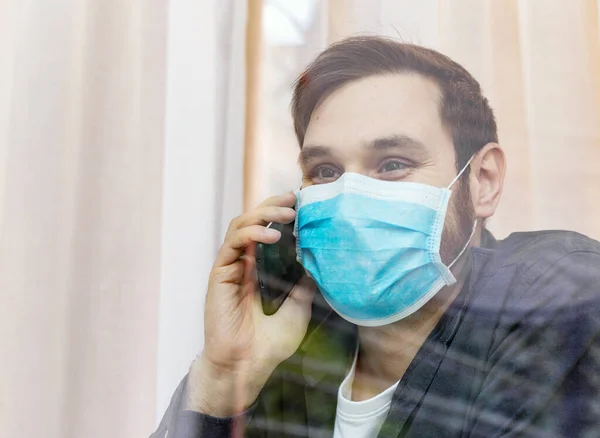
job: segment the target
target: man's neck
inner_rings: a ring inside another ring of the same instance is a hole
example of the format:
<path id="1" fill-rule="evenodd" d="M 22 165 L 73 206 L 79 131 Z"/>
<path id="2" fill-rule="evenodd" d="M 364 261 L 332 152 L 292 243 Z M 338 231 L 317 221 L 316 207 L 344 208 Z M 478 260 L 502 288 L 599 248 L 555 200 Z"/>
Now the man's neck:
<path id="1" fill-rule="evenodd" d="M 470 267 L 467 256 L 461 261 L 453 272 L 458 282 L 451 286 L 443 288 L 437 295 L 418 311 L 412 315 L 393 324 L 380 327 L 359 327 L 359 351 L 352 391 L 352 400 L 357 401 L 366 400 L 382 392 L 401 379 L 410 364 L 425 341 L 462 289 Z"/>

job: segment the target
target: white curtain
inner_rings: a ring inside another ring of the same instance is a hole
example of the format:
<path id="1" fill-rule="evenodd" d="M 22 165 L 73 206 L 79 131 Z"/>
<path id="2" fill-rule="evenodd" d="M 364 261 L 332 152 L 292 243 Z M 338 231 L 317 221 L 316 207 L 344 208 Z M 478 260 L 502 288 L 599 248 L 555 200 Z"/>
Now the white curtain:
<path id="1" fill-rule="evenodd" d="M 134 437 L 150 435 L 176 384 L 201 346 L 203 301 L 207 274 L 228 218 L 241 212 L 243 140 L 243 9 L 234 8 L 233 1 L 151 0 L 0 0 L 0 351 L 0 438 L 43 437 L 53 438 Z M 224 39 L 234 29 L 235 41 Z"/>
<path id="2" fill-rule="evenodd" d="M 162 270 L 159 332 L 157 418 L 161 416 L 168 405 L 171 395 L 197 353 L 201 350 L 203 339 L 203 312 L 205 292 L 209 272 L 230 220 L 242 212 L 244 173 L 245 62 L 245 34 L 247 9 L 245 3 L 235 0 L 177 0 L 169 3 L 168 71 L 162 247 Z"/>
<path id="3" fill-rule="evenodd" d="M 164 104 L 165 4 L 156 0 L 129 1 L 126 7 L 120 0 L 87 1 L 69 0 L 54 1 L 2 1 L 0 32 L 2 51 L 0 115 L 0 335 L 3 355 L 0 364 L 0 431 L 2 437 L 61 437 L 141 436 L 154 421 L 160 253 L 160 226 Z"/>

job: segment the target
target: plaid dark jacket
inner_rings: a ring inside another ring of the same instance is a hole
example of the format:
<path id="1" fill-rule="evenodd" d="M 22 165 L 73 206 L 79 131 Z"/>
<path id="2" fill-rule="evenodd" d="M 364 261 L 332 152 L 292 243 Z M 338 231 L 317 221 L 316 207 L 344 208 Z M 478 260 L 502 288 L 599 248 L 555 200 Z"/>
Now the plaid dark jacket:
<path id="1" fill-rule="evenodd" d="M 487 231 L 480 248 L 471 249 L 470 276 L 463 289 L 421 348 L 401 380 L 379 437 L 600 437 L 600 243 L 575 233 L 559 231 L 517 233 L 498 243 Z M 254 405 L 242 417 L 219 419 L 184 410 L 186 379 L 179 386 L 154 438 L 229 437 L 236 422 L 247 437 L 333 437 L 338 388 L 350 365 L 357 340 L 355 327 L 340 318 L 317 296 L 309 332 L 298 352 L 276 370 Z"/>

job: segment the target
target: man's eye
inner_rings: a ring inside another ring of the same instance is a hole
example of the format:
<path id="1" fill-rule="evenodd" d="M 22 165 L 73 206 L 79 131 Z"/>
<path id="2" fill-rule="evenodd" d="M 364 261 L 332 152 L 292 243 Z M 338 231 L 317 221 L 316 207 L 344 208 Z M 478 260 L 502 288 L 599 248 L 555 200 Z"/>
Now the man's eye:
<path id="1" fill-rule="evenodd" d="M 318 182 L 331 182 L 339 178 L 341 174 L 336 168 L 329 166 L 320 166 L 315 168 L 311 176 Z"/>
<path id="2" fill-rule="evenodd" d="M 323 178 L 334 178 L 336 174 L 335 170 L 330 168 L 323 168 L 325 169 L 321 169 L 318 173 L 318 177 L 319 176 Z"/>
<path id="3" fill-rule="evenodd" d="M 380 169 L 381 173 L 398 171 L 406 169 L 408 167 L 407 164 L 402 162 L 398 160 L 389 160 L 382 165 Z"/>

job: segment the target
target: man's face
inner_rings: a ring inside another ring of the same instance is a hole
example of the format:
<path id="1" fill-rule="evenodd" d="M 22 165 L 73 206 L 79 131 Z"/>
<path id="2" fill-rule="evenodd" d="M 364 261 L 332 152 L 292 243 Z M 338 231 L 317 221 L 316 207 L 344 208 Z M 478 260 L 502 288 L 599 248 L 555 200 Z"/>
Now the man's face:
<path id="1" fill-rule="evenodd" d="M 385 76 L 374 76 L 349 84 L 335 92 L 322 102 L 313 113 L 306 134 L 300 158 L 303 174 L 303 186 L 333 182 L 345 172 L 359 173 L 373 178 L 391 181 L 417 182 L 437 187 L 447 187 L 457 175 L 455 152 L 450 133 L 444 128 L 440 115 L 441 92 L 437 84 L 419 75 L 407 74 L 396 74 Z M 447 264 L 458 254 L 468 239 L 474 219 L 473 209 L 468 183 L 460 181 L 455 184 L 442 237 L 441 254 L 443 262 Z"/>

